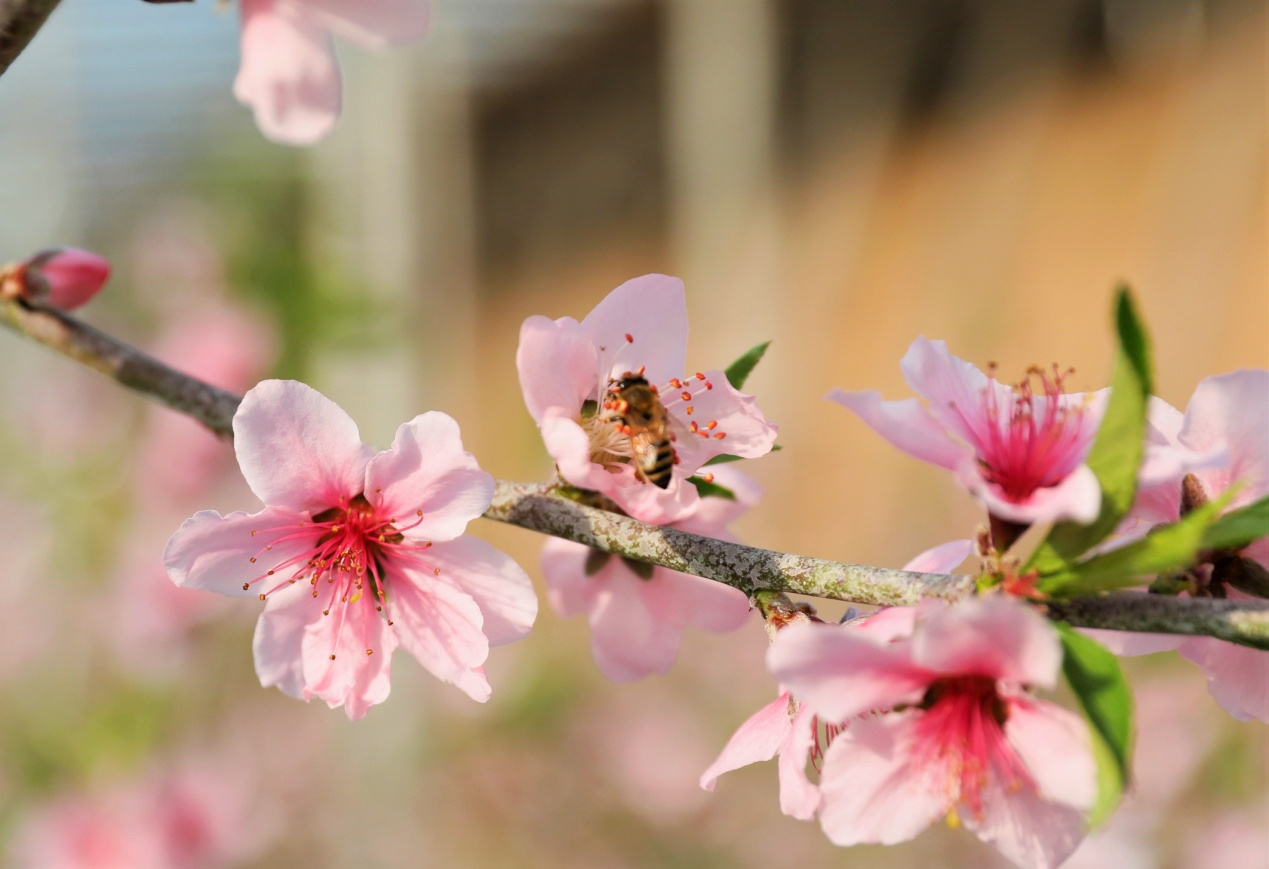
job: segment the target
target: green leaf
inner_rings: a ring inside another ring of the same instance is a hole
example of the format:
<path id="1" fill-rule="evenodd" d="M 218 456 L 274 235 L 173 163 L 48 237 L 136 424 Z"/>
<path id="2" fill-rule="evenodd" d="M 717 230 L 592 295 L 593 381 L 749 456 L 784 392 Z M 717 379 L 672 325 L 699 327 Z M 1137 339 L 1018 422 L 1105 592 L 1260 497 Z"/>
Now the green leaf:
<path id="1" fill-rule="evenodd" d="M 706 461 L 702 467 L 728 463 L 742 460 L 742 457 L 729 454 L 720 454 Z M 782 446 L 778 444 L 773 444 L 769 452 L 781 451 Z"/>
<path id="2" fill-rule="evenodd" d="M 726 378 L 732 387 L 738 390 L 742 388 L 747 379 L 770 345 L 771 341 L 767 341 L 754 347 L 732 363 L 725 371 Z"/>
<path id="3" fill-rule="evenodd" d="M 1057 623 L 1057 628 L 1063 647 L 1063 672 L 1090 726 L 1090 734 L 1098 775 L 1098 796 L 1090 815 L 1090 828 L 1096 828 L 1108 819 L 1118 804 L 1130 775 L 1130 761 L 1134 732 L 1132 695 L 1117 659 L 1109 650 L 1065 624 Z"/>
<path id="4" fill-rule="evenodd" d="M 697 489 L 701 497 L 707 497 L 712 496 L 725 498 L 729 500 L 736 500 L 736 495 L 731 489 L 711 481 L 708 481 L 700 477 L 695 476 L 688 478 L 688 482 L 692 483 Z"/>
<path id="5" fill-rule="evenodd" d="M 1204 538 L 1209 528 L 1219 515 L 1224 503 L 1223 499 L 1196 508 L 1178 522 L 1159 528 L 1139 540 L 1041 578 L 1037 584 L 1039 590 L 1056 597 L 1087 595 L 1139 584 L 1141 577 L 1185 570 L 1193 566 L 1200 550 L 1204 548 Z"/>
<path id="6" fill-rule="evenodd" d="M 1244 507 L 1229 512 L 1215 521 L 1208 529 L 1203 539 L 1203 547 L 1207 549 L 1222 550 L 1240 550 L 1255 540 L 1269 536 L 1269 495 Z"/>
<path id="7" fill-rule="evenodd" d="M 1102 502 L 1098 517 L 1089 525 L 1067 522 L 1057 523 L 1030 560 L 1027 568 L 1049 573 L 1072 563 L 1082 554 L 1108 536 L 1127 513 L 1135 498 L 1137 477 L 1144 453 L 1147 405 L 1152 388 L 1151 355 L 1149 340 L 1127 287 L 1121 286 L 1117 293 L 1115 315 L 1119 346 L 1110 396 L 1099 430 L 1087 460 L 1100 485 Z"/>

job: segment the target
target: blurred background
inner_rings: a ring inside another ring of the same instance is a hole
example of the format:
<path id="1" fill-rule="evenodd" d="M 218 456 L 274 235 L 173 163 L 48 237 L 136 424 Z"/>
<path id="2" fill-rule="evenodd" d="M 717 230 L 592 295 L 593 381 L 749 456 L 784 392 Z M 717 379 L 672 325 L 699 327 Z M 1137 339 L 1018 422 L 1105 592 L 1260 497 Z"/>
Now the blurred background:
<path id="1" fill-rule="evenodd" d="M 1266 259 L 1266 3 L 1244 0 L 436 0 L 433 33 L 421 44 L 378 54 L 342 51 L 346 113 L 329 139 L 309 151 L 268 144 L 230 94 L 237 63 L 237 11 L 209 0 L 174 5 L 66 0 L 0 85 L 1 258 L 18 259 L 52 243 L 90 247 L 113 260 L 117 276 L 84 318 L 187 370 L 239 392 L 266 375 L 305 379 L 351 412 L 369 443 L 388 444 L 397 424 L 428 408 L 451 413 L 484 467 L 500 479 L 543 480 L 553 471 L 520 397 L 513 360 L 520 322 L 530 314 L 582 317 L 615 285 L 649 271 L 685 278 L 692 324 L 689 366 L 717 369 L 766 338 L 775 342 L 746 387 L 779 426 L 784 451 L 746 465 L 768 494 L 735 528 L 744 540 L 769 548 L 897 567 L 927 547 L 971 533 L 980 515 L 947 475 L 899 455 L 821 395 L 836 386 L 907 397 L 897 362 L 916 335 L 946 339 L 956 354 L 1016 381 L 1031 363 L 1074 365 L 1073 390 L 1104 386 L 1111 366 L 1110 288 L 1130 281 L 1154 333 L 1158 394 L 1180 408 L 1203 376 L 1269 363 L 1269 266 Z M 0 597 L 0 836 L 13 860 L 80 840 L 102 866 L 132 866 L 156 829 L 179 832 L 189 866 L 998 866 L 1002 860 L 966 833 L 938 827 L 900 848 L 835 849 L 816 827 L 780 815 L 772 763 L 731 773 L 708 795 L 695 782 L 737 725 L 773 696 L 758 618 L 730 636 L 688 634 L 673 672 L 628 686 L 605 681 L 590 660 L 587 625 L 543 611 L 530 638 L 491 656 L 492 702 L 477 706 L 400 655 L 390 700 L 359 722 L 257 686 L 249 649 L 257 605 L 171 588 L 159 558 L 165 538 L 195 509 L 252 509 L 227 445 L 41 348 L 0 335 L 0 512 L 8 531 Z M 1200 671 L 1168 654 L 1128 662 L 1141 712 L 1137 789 L 1123 812 L 1067 865 L 1124 869 L 1269 866 L 1269 752 L 1264 725 L 1235 723 L 1208 698 Z M 513 554 L 536 577 L 540 537 L 481 520 L 470 529 Z"/>

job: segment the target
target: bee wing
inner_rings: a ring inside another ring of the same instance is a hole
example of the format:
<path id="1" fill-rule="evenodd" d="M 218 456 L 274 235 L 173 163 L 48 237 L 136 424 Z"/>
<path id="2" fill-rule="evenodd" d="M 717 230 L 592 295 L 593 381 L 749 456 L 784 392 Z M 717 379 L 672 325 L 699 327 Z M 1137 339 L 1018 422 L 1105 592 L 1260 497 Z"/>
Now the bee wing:
<path id="1" fill-rule="evenodd" d="M 641 478 L 646 479 L 646 474 L 656 468 L 658 463 L 659 438 L 652 432 L 648 430 L 640 430 L 632 434 L 630 438 L 635 467 Z"/>

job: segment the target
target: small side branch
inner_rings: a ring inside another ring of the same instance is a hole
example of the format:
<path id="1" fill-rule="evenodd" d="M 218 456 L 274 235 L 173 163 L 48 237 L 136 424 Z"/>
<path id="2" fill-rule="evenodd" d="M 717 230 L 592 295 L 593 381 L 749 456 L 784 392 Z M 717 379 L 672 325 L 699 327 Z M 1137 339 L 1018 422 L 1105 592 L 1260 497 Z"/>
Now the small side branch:
<path id="1" fill-rule="evenodd" d="M 31 41 L 60 0 L 0 0 L 0 76 L 4 73 Z"/>
<path id="2" fill-rule="evenodd" d="M 241 398 L 169 367 L 125 343 L 101 332 L 68 315 L 55 310 L 31 308 L 16 300 L 0 300 L 0 321 L 22 334 L 71 358 L 135 391 L 196 419 L 220 437 L 232 438 L 232 420 Z"/>

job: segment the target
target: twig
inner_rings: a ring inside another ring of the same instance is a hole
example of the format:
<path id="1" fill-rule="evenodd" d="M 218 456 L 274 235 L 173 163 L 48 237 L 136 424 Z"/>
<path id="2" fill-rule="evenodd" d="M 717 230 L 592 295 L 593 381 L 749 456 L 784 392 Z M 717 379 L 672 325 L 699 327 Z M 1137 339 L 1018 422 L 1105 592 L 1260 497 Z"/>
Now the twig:
<path id="1" fill-rule="evenodd" d="M 31 41 L 60 0 L 0 0 L 0 76 L 4 73 Z"/>
<path id="2" fill-rule="evenodd" d="M 961 575 L 927 574 L 826 560 L 771 551 L 646 524 L 632 518 L 581 504 L 555 493 L 553 485 L 500 482 L 486 517 L 642 561 L 726 583 L 752 596 L 762 591 L 785 592 L 878 606 L 913 605 L 926 598 L 961 599 L 974 594 L 975 578 Z M 72 358 L 169 407 L 192 416 L 221 437 L 232 438 L 231 420 L 241 398 L 174 370 L 64 313 L 27 307 L 18 301 L 0 302 L 1 321 L 22 334 Z M 1269 601 L 1185 599 L 1146 594 L 1122 593 L 1078 598 L 1048 604 L 1049 616 L 1080 627 L 1207 636 L 1269 650 Z"/>
<path id="3" fill-rule="evenodd" d="M 16 300 L 0 300 L 0 316 L 5 324 L 22 334 L 69 357 L 146 396 L 194 418 L 220 437 L 232 439 L 232 420 L 241 398 L 175 370 L 132 347 L 83 323 L 77 319 L 56 310 L 32 308 Z"/>

